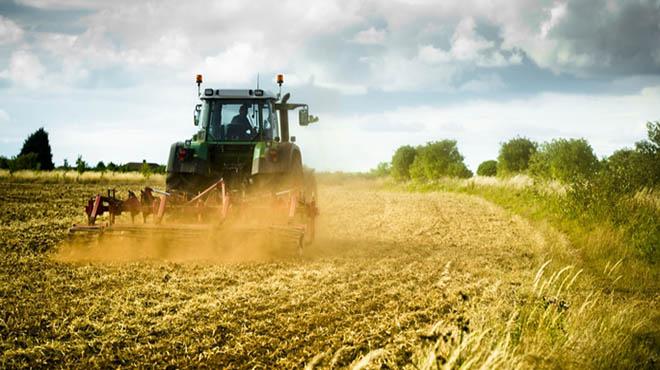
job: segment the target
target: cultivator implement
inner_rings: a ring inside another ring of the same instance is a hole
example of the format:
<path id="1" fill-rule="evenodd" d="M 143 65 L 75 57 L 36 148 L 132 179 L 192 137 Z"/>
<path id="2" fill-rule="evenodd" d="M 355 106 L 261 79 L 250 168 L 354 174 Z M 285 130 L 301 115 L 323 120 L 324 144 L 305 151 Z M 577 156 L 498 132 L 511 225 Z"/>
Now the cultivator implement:
<path id="1" fill-rule="evenodd" d="M 99 194 L 89 199 L 85 209 L 87 224 L 74 224 L 68 231 L 73 238 L 96 237 L 159 241 L 166 243 L 187 243 L 193 244 L 204 241 L 220 248 L 227 247 L 240 248 L 241 244 L 249 240 L 257 240 L 275 249 L 281 249 L 301 253 L 304 244 L 311 243 L 315 236 L 315 221 L 318 211 L 315 199 L 305 199 L 301 192 L 295 188 L 275 193 L 264 193 L 248 195 L 240 191 L 229 191 L 224 181 L 220 180 L 193 196 L 183 192 L 166 192 L 147 187 L 140 191 L 140 197 L 130 190 L 126 199 L 119 199 L 115 189 L 109 189 L 105 195 Z M 130 223 L 120 223 L 118 217 L 124 214 L 130 215 Z M 142 216 L 140 222 L 135 220 L 138 215 Z"/>

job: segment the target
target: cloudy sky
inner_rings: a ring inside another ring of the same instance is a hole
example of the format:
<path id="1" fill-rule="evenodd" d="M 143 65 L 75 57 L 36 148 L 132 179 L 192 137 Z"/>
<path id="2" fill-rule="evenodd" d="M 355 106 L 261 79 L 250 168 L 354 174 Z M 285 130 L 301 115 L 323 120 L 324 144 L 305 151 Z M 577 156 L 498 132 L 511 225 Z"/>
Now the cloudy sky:
<path id="1" fill-rule="evenodd" d="M 294 129 L 306 162 L 320 170 L 366 170 L 389 158 L 398 146 L 448 138 L 455 139 L 473 171 L 481 161 L 496 157 L 499 143 L 520 134 L 541 142 L 557 137 L 585 137 L 601 157 L 645 137 L 645 121 L 660 120 L 660 0 L 582 0 L 578 1 L 486 0 L 435 1 L 423 0 L 374 1 L 368 0 L 280 1 L 170 1 L 0 0 L 0 155 L 15 156 L 27 135 L 43 125 L 50 134 L 56 164 L 81 154 L 89 162 L 142 160 L 165 162 L 170 143 L 192 136 L 192 111 L 196 100 L 195 73 L 203 73 L 207 87 L 224 88 L 254 87 L 259 72 L 262 86 L 274 90 L 274 74 L 285 73 L 285 91 L 292 92 L 292 101 L 306 102 L 322 120 L 314 126 Z"/>

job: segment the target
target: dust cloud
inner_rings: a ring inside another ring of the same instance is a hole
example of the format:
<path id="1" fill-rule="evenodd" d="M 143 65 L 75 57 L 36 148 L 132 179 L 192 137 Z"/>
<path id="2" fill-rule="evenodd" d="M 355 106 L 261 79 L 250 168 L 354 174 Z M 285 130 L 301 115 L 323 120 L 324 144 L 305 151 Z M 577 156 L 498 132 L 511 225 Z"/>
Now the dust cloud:
<path id="1" fill-rule="evenodd" d="M 259 210 L 249 212 L 244 211 L 230 222 L 218 227 L 211 227 L 212 223 L 202 224 L 180 218 L 160 225 L 149 223 L 142 225 L 131 225 L 118 221 L 115 231 L 100 233 L 77 233 L 72 235 L 58 247 L 53 259 L 64 262 L 126 262 L 150 260 L 158 261 L 181 262 L 236 263 L 255 261 L 263 261 L 300 256 L 299 232 L 276 217 L 277 213 Z"/>

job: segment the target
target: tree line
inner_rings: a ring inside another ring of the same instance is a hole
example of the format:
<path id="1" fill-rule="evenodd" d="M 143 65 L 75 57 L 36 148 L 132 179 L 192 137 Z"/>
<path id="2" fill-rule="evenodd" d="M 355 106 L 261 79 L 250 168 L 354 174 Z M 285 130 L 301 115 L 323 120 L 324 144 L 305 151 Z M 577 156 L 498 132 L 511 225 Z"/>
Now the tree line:
<path id="1" fill-rule="evenodd" d="M 647 123 L 647 138 L 635 143 L 633 147 L 620 149 L 609 156 L 601 159 L 597 157 L 587 140 L 557 138 L 540 144 L 526 137 L 516 137 L 500 144 L 497 158 L 481 162 L 476 171 L 479 176 L 509 177 L 520 174 L 528 175 L 542 186 L 547 181 L 556 181 L 564 184 L 564 193 L 556 198 L 560 213 L 566 217 L 580 220 L 586 224 L 608 224 L 623 232 L 631 246 L 652 261 L 657 261 L 660 242 L 660 208 L 656 205 L 660 191 L 660 121 Z M 469 178 L 472 174 L 465 165 L 455 140 L 441 140 L 414 147 L 407 145 L 399 147 L 394 153 L 390 162 L 381 163 L 370 174 L 378 176 L 388 176 L 397 181 L 419 181 L 426 182 L 446 177 Z"/>
<path id="2" fill-rule="evenodd" d="M 647 139 L 636 142 L 633 148 L 624 148 L 616 151 L 608 157 L 599 159 L 586 139 L 574 139 L 556 138 L 541 144 L 525 137 L 516 137 L 501 143 L 497 157 L 483 162 L 478 166 L 476 174 L 480 176 L 510 177 L 519 174 L 525 174 L 540 180 L 554 180 L 569 184 L 588 180 L 593 181 L 598 177 L 616 179 L 620 191 L 628 191 L 654 187 L 660 184 L 660 121 L 647 123 Z M 371 173 L 378 176 L 389 176 L 398 181 L 414 180 L 419 181 L 437 180 L 444 177 L 469 178 L 474 175 L 467 167 L 455 140 L 440 140 L 417 146 L 403 145 L 395 151 L 390 162 L 380 163 Z"/>
<path id="3" fill-rule="evenodd" d="M 112 162 L 106 163 L 99 161 L 95 166 L 89 164 L 79 155 L 74 163 L 70 164 L 68 160 L 64 159 L 62 165 L 56 167 L 52 159 L 52 151 L 50 146 L 48 133 L 42 127 L 29 135 L 24 142 L 19 154 L 10 158 L 0 156 L 0 169 L 7 169 L 11 173 L 21 170 L 35 170 L 50 171 L 56 169 L 66 171 L 72 170 L 82 173 L 89 171 L 106 172 L 125 172 L 138 171 L 144 174 L 157 173 L 166 173 L 166 168 L 164 165 L 148 163 L 144 160 L 140 163 L 132 163 L 116 164 Z"/>

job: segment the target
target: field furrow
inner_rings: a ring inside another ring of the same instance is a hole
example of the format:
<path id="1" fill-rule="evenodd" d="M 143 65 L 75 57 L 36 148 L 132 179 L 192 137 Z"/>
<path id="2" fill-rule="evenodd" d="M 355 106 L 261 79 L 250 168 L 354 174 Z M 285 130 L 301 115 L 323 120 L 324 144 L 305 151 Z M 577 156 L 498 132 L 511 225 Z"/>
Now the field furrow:
<path id="1" fill-rule="evenodd" d="M 320 366 L 347 366 L 374 350 L 383 362 L 396 367 L 423 361 L 423 349 L 435 340 L 435 334 L 425 334 L 440 322 L 456 334 L 466 333 L 499 315 L 504 319 L 514 308 L 519 285 L 530 280 L 544 259 L 545 237 L 522 220 L 479 198 L 449 193 L 418 194 L 377 191 L 366 185 L 321 187 L 321 212 L 318 241 L 306 250 L 303 259 L 272 260 L 256 259 L 228 263 L 220 258 L 181 262 L 176 256 L 116 262 L 103 253 L 86 255 L 85 260 L 60 262 L 56 252 L 37 254 L 17 253 L 16 239 L 31 230 L 50 229 L 49 244 L 62 238 L 64 220 L 47 217 L 54 207 L 80 212 L 80 200 L 66 194 L 40 217 L 31 216 L 33 229 L 3 219 L 3 255 L 0 273 L 0 363 L 3 367 L 52 365 L 63 366 L 134 366 L 175 364 L 179 366 L 209 365 L 213 367 L 302 367 L 313 360 Z M 4 188 L 3 201 L 15 214 L 34 209 L 42 190 L 36 187 Z M 92 185 L 85 185 L 86 192 L 100 191 Z M 189 257 L 195 255 L 195 245 L 189 245 Z M 16 206 L 28 202 L 28 208 Z"/>

